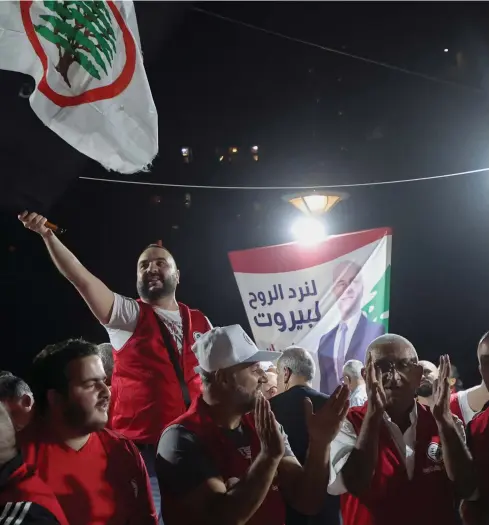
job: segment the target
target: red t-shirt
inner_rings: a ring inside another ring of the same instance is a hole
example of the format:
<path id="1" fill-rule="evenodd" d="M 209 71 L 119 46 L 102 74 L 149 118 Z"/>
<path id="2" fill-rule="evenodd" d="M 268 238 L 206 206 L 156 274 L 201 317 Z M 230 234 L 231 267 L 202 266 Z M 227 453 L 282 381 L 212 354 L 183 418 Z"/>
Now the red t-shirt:
<path id="1" fill-rule="evenodd" d="M 90 435 L 88 442 L 77 452 L 63 443 L 57 443 L 36 433 L 33 440 L 24 439 L 23 451 L 26 463 L 36 465 L 39 475 L 55 494 L 68 520 L 71 525 L 156 525 L 158 521 L 145 466 L 139 452 L 133 443 L 110 431 L 105 430 Z"/>

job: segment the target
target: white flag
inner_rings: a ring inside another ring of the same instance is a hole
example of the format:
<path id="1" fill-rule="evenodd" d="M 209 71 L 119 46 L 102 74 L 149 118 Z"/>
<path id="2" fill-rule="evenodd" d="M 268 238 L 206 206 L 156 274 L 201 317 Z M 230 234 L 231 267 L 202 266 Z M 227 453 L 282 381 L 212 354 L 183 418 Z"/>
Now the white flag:
<path id="1" fill-rule="evenodd" d="M 157 114 L 143 65 L 133 1 L 0 1 L 0 69 L 11 70 L 31 75 L 35 80 L 36 88 L 30 98 L 31 108 L 44 123 L 73 147 L 102 164 L 105 168 L 128 174 L 143 170 L 151 163 L 158 151 Z"/>

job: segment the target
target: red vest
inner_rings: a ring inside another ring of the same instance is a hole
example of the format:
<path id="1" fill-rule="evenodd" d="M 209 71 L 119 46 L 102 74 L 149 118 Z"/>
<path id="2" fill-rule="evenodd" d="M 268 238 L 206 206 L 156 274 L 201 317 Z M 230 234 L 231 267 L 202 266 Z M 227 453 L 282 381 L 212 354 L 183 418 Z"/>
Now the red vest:
<path id="1" fill-rule="evenodd" d="M 138 301 L 140 308 L 139 318 L 135 331 L 123 348 L 114 353 L 114 366 L 111 391 L 110 427 L 136 443 L 157 444 L 163 429 L 173 420 L 184 413 L 186 409 L 181 388 L 163 341 L 159 324 L 151 305 Z M 196 338 L 210 329 L 207 319 L 200 311 L 191 309 L 179 302 L 180 313 L 182 318 L 184 340 L 182 354 L 179 353 L 175 343 L 173 348 L 180 361 L 180 365 L 192 400 L 201 393 L 201 384 L 200 377 L 193 369 L 199 365 L 191 348 Z M 169 340 L 174 340 L 168 332 Z"/>
<path id="2" fill-rule="evenodd" d="M 10 502 L 14 503 L 21 502 L 32 502 L 46 509 L 56 518 L 60 525 L 69 525 L 67 520 L 54 494 L 49 488 L 37 475 L 34 468 L 23 464 L 12 473 L 8 480 L 6 485 L 1 488 L 0 495 L 0 507 Z"/>
<path id="3" fill-rule="evenodd" d="M 476 469 L 478 478 L 478 483 L 480 494 L 480 501 L 484 503 L 486 512 L 489 513 L 489 405 L 485 409 L 477 414 L 468 425 L 468 441 Z"/>
<path id="4" fill-rule="evenodd" d="M 237 449 L 230 439 L 223 433 L 210 417 L 205 403 L 200 395 L 192 404 L 189 410 L 182 416 L 175 420 L 172 424 L 182 425 L 191 432 L 195 433 L 203 445 L 206 452 L 213 460 L 225 482 L 233 478 L 241 479 L 245 474 L 259 453 L 261 448 L 254 424 L 254 418 L 252 414 L 243 415 L 242 422 L 250 438 L 251 452 L 251 457 L 247 457 Z M 277 486 L 272 485 L 264 501 L 252 518 L 248 521 L 246 525 L 285 525 L 285 506 L 280 492 Z M 162 512 L 165 525 L 194 525 L 183 521 L 178 507 L 179 503 L 175 501 L 171 494 L 162 494 Z"/>
<path id="5" fill-rule="evenodd" d="M 456 415 L 465 425 L 465 423 L 462 411 L 460 405 L 459 400 L 458 393 L 452 393 L 450 397 L 450 411 L 451 411 L 453 415 Z"/>
<path id="6" fill-rule="evenodd" d="M 453 487 L 446 474 L 440 454 L 440 440 L 436 423 L 429 409 L 417 403 L 418 419 L 416 429 L 415 462 L 413 479 L 409 480 L 404 463 L 386 425 L 382 425 L 380 433 L 377 464 L 368 490 L 358 498 L 346 493 L 340 498 L 344 525 L 431 525 L 435 524 L 455 525 L 455 501 Z M 367 403 L 363 406 L 350 409 L 348 417 L 358 436 L 367 410 Z"/>

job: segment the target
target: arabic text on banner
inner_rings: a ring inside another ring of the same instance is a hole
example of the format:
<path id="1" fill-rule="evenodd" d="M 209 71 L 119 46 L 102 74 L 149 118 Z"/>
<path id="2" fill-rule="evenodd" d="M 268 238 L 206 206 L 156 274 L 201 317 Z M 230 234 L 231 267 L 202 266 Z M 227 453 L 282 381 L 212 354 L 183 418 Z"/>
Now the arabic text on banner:
<path id="1" fill-rule="evenodd" d="M 293 345 L 300 345 L 312 353 L 318 367 L 315 386 L 329 394 L 341 381 L 343 364 L 350 359 L 364 361 L 366 348 L 371 341 L 384 333 L 388 329 L 392 232 L 387 227 L 331 237 L 317 245 L 309 246 L 297 243 L 261 248 L 229 253 L 230 260 L 253 334 L 258 347 L 281 350 Z"/>

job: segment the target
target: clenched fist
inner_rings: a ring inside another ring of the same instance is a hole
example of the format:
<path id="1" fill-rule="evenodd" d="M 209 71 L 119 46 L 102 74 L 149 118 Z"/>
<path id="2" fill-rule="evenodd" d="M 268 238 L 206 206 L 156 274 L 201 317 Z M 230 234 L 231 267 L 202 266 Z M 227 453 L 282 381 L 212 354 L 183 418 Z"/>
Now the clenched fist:
<path id="1" fill-rule="evenodd" d="M 51 230 L 45 226 L 47 219 L 41 215 L 34 213 L 29 213 L 28 211 L 24 211 L 23 213 L 18 216 L 19 220 L 23 223 L 24 227 L 33 231 L 44 237 L 54 234 Z"/>

